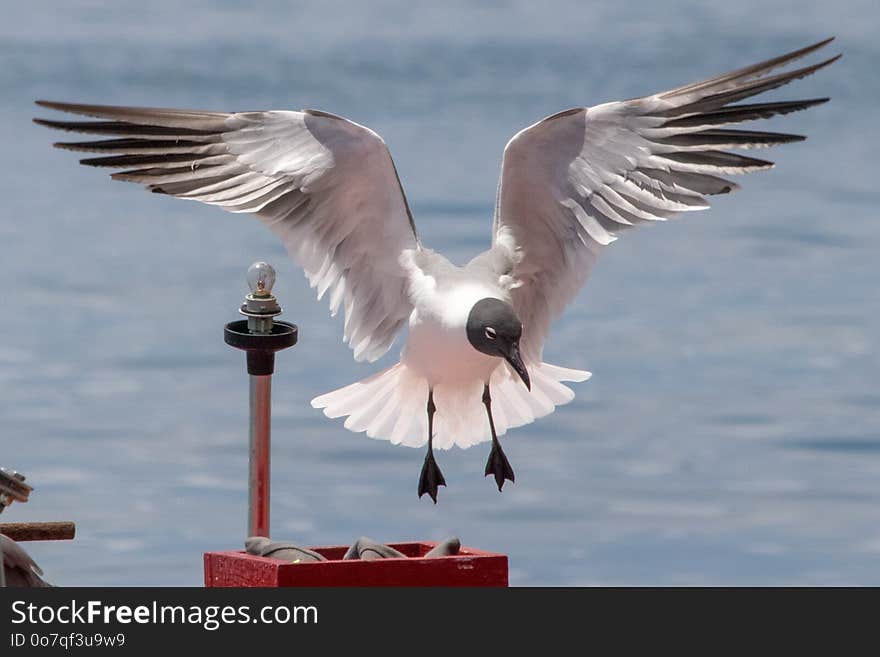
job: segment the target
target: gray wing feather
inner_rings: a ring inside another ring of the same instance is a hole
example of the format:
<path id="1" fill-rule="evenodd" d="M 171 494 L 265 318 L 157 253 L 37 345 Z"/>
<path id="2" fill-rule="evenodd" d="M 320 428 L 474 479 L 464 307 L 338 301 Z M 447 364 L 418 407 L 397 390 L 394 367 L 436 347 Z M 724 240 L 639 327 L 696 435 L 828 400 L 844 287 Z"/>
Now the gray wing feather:
<path id="1" fill-rule="evenodd" d="M 513 291 L 514 305 L 524 325 L 524 354 L 528 360 L 539 361 L 549 327 L 581 288 L 603 247 L 616 240 L 616 233 L 639 225 L 710 207 L 705 197 L 737 190 L 739 186 L 725 177 L 772 168 L 772 161 L 723 150 L 763 148 L 804 140 L 803 136 L 772 132 L 732 129 L 727 126 L 798 111 L 826 102 L 827 98 L 752 104 L 731 104 L 801 79 L 836 61 L 840 55 L 801 69 L 769 75 L 773 71 L 826 46 L 828 40 L 723 75 L 650 96 L 561 112 L 534 124 L 512 138 L 505 150 L 495 216 L 493 252 L 503 255 L 501 262 L 514 262 L 512 274 L 519 284 Z"/>
<path id="2" fill-rule="evenodd" d="M 392 159 L 382 139 L 373 131 L 340 117 L 316 110 L 225 113 L 151 108 L 118 107 L 37 101 L 43 107 L 102 119 L 97 121 L 34 120 L 39 124 L 56 129 L 104 136 L 102 140 L 56 143 L 57 148 L 101 154 L 80 161 L 87 166 L 124 169 L 112 174 L 113 179 L 142 184 L 154 192 L 215 205 L 232 212 L 254 214 L 279 236 L 294 259 L 301 265 L 320 298 L 329 291 L 331 312 L 345 309 L 345 336 L 357 359 L 375 360 L 386 352 L 411 312 L 406 275 L 398 260 L 403 250 L 419 248 L 414 223 Z"/>

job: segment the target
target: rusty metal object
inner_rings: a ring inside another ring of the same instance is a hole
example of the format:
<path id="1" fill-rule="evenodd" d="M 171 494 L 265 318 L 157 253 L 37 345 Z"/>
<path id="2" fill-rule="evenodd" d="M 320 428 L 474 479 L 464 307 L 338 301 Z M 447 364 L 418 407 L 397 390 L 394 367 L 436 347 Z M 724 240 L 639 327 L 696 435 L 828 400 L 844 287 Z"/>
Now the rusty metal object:
<path id="1" fill-rule="evenodd" d="M 0 523 L 0 533 L 17 542 L 26 541 L 51 540 L 72 540 L 75 535 L 75 523 L 68 521 L 60 522 L 31 522 L 9 523 Z"/>
<path id="2" fill-rule="evenodd" d="M 31 491 L 33 490 L 31 486 L 25 483 L 25 476 L 17 472 L 0 468 L 0 512 L 14 502 L 27 502 Z"/>

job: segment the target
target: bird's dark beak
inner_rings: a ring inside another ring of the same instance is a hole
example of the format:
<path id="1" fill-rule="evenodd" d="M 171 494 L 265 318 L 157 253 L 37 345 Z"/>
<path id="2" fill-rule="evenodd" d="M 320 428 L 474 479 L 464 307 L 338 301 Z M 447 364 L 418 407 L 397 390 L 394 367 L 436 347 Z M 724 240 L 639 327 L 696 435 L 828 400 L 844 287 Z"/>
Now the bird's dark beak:
<path id="1" fill-rule="evenodd" d="M 528 390 L 531 390 L 529 374 L 523 362 L 520 352 L 518 342 L 512 344 L 504 357 L 507 361 L 520 377 Z"/>

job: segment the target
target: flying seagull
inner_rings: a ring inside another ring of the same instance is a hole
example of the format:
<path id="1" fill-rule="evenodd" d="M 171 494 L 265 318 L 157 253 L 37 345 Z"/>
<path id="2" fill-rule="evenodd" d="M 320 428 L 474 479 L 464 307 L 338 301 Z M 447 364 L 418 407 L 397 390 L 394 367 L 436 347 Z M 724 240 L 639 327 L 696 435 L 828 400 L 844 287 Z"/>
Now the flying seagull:
<path id="1" fill-rule="evenodd" d="M 444 481 L 432 448 L 468 447 L 491 439 L 486 475 L 493 475 L 499 490 L 515 476 L 498 440 L 508 429 L 530 423 L 575 397 L 563 382 L 585 381 L 591 373 L 542 362 L 542 350 L 549 328 L 578 293 L 603 248 L 627 228 L 710 207 L 705 197 L 739 189 L 727 176 L 772 168 L 770 161 L 727 151 L 773 146 L 805 139 L 798 135 L 736 129 L 727 126 L 802 110 L 826 102 L 829 98 L 744 104 L 738 102 L 807 76 L 835 61 L 840 55 L 811 66 L 773 73 L 830 43 L 828 39 L 802 49 L 709 79 L 640 98 L 564 110 L 521 130 L 505 146 L 490 248 L 461 267 L 422 245 L 389 150 L 378 133 L 344 118 L 319 110 L 220 112 L 106 106 L 37 101 L 43 107 L 100 119 L 84 121 L 34 120 L 50 128 L 99 135 L 100 140 L 57 143 L 58 148 L 101 153 L 81 164 L 122 169 L 111 178 L 142 184 L 154 192 L 216 205 L 231 212 L 254 214 L 278 235 L 321 298 L 327 293 L 332 314 L 345 308 L 344 337 L 358 360 L 374 361 L 388 350 L 400 329 L 408 325 L 408 337 L 398 363 L 370 377 L 314 399 L 311 404 L 332 418 L 346 416 L 345 428 L 397 444 L 427 448 L 417 491 L 434 499 Z"/>

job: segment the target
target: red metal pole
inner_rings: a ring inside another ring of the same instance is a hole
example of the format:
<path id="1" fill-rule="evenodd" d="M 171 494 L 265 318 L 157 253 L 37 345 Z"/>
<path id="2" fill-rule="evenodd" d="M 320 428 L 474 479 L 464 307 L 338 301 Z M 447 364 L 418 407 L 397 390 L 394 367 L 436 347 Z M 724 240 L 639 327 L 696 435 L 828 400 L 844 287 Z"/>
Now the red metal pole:
<path id="1" fill-rule="evenodd" d="M 270 475 L 271 465 L 270 461 L 271 405 L 271 375 L 250 375 L 250 415 L 251 419 L 249 465 L 249 521 L 248 528 L 249 536 L 270 536 Z"/>

